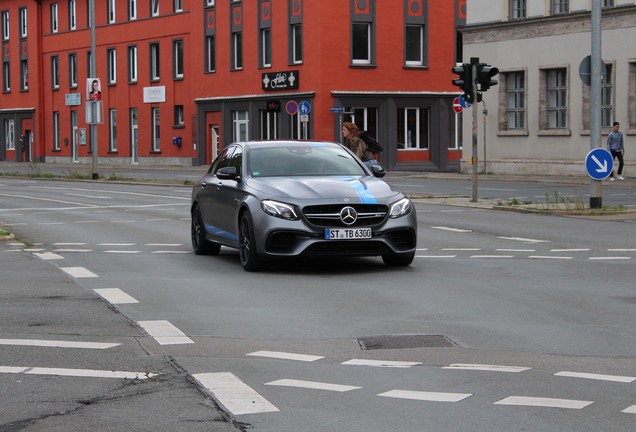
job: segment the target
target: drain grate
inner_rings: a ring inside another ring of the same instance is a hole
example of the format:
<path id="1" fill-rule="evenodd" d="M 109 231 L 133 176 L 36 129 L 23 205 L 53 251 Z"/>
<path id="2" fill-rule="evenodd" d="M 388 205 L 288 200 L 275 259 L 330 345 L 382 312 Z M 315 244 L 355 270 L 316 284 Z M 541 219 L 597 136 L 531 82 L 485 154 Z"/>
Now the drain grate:
<path id="1" fill-rule="evenodd" d="M 371 337 L 357 338 L 362 350 L 398 349 L 413 348 L 457 347 L 458 345 L 443 335 L 387 335 L 385 336 L 377 336 Z"/>

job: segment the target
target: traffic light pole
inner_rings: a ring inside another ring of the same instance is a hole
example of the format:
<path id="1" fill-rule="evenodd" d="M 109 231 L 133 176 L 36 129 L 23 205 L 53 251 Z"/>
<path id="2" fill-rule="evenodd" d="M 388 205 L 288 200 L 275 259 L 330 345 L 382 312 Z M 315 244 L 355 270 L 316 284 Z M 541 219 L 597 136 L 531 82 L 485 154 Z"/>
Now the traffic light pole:
<path id="1" fill-rule="evenodd" d="M 477 66 L 479 62 L 479 58 L 471 58 L 472 77 L 471 75 L 472 82 L 473 102 L 474 105 L 472 111 L 472 155 L 471 159 L 472 169 L 472 197 L 471 202 L 477 202 L 478 198 L 478 119 L 478 111 L 477 106 L 478 94 L 476 81 L 477 73 Z"/>

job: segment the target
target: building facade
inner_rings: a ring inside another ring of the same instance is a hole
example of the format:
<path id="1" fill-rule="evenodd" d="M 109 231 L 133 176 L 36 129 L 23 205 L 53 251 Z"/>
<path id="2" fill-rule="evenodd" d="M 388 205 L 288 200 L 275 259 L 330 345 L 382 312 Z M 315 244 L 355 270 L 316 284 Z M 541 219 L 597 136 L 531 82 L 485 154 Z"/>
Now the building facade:
<path id="1" fill-rule="evenodd" d="M 614 121 L 620 122 L 628 147 L 636 132 L 636 47 L 629 42 L 636 34 L 636 5 L 634 1 L 619 0 L 503 0 L 492 5 L 484 0 L 469 0 L 467 6 L 467 25 L 462 30 L 465 63 L 473 57 L 499 68 L 498 85 L 483 93 L 483 102 L 478 104 L 479 169 L 495 173 L 515 173 L 557 175 L 585 175 L 585 157 L 591 148 L 590 127 L 590 86 L 583 82 L 579 69 L 585 57 L 591 55 L 591 4 L 598 1 L 602 2 L 602 58 L 605 65 L 602 80 L 601 114 L 603 134 L 601 146 L 605 148 L 605 141 Z M 466 118 L 463 125 L 463 137 L 470 138 L 472 122 Z M 465 151 L 461 169 L 469 169 L 471 151 Z M 627 149 L 626 172 L 634 165 Z"/>
<path id="2" fill-rule="evenodd" d="M 353 121 L 376 137 L 385 149 L 378 158 L 388 169 L 443 170 L 456 166 L 460 153 L 453 102 L 458 93 L 451 83 L 451 69 L 462 47 L 455 28 L 466 23 L 466 1 L 397 0 L 389 2 L 377 0 L 147 0 L 95 0 L 94 27 L 88 0 L 3 0 L 1 4 L 3 85 L 0 95 L 0 160 L 47 162 L 83 162 L 93 157 L 91 142 L 96 142 L 99 164 L 201 165 L 210 163 L 221 148 L 233 141 L 249 139 L 297 139 L 340 140 L 341 121 Z M 92 94 L 93 82 L 99 93 Z M 95 43 L 95 58 L 90 50 Z"/>

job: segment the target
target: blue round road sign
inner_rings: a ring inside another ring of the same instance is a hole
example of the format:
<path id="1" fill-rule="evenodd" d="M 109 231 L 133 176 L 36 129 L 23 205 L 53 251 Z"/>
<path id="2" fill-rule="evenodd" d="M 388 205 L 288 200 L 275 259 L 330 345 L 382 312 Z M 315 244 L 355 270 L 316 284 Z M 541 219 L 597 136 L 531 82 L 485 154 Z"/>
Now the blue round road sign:
<path id="1" fill-rule="evenodd" d="M 299 104 L 299 111 L 301 115 L 306 115 L 310 113 L 311 107 L 310 103 L 307 101 L 301 101 Z"/>
<path id="2" fill-rule="evenodd" d="M 603 148 L 595 148 L 588 153 L 585 160 L 586 170 L 590 178 L 597 180 L 602 180 L 608 177 L 612 173 L 614 161 L 610 152 Z"/>

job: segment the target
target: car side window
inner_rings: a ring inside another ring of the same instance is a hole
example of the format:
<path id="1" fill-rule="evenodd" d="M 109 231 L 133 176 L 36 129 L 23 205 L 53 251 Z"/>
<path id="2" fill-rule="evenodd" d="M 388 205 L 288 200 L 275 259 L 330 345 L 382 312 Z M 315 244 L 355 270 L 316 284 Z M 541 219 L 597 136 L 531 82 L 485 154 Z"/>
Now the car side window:
<path id="1" fill-rule="evenodd" d="M 229 159 L 229 161 L 228 166 L 232 166 L 236 167 L 238 177 L 239 176 L 241 176 L 242 166 L 243 153 L 243 149 L 239 146 L 236 146 L 234 151 Z"/>
<path id="2" fill-rule="evenodd" d="M 222 152 L 213 163 L 210 168 L 209 173 L 215 175 L 219 169 L 230 165 L 231 157 L 235 148 L 233 147 L 228 147 L 222 151 Z"/>

